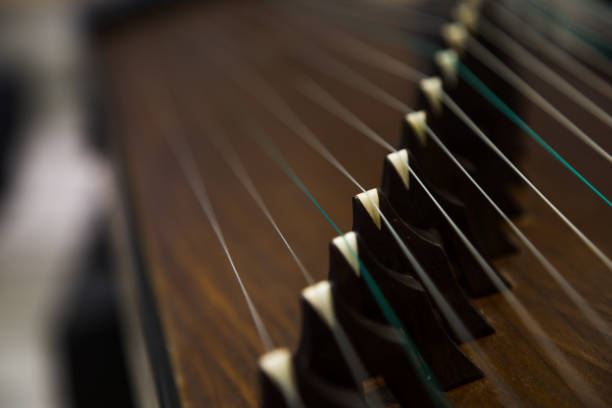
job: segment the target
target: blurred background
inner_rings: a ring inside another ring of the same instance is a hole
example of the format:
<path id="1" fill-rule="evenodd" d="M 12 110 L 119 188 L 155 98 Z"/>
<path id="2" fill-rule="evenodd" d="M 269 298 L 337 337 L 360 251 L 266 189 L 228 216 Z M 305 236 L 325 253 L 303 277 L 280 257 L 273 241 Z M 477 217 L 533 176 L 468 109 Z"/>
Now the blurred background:
<path id="1" fill-rule="evenodd" d="M 87 12 L 96 5 L 64 1 L 9 1 L 0 6 L 0 356 L 0 407 L 131 406 L 131 401 L 119 339 L 114 286 L 110 276 L 111 265 L 105 219 L 113 194 L 112 178 L 103 146 L 92 138 L 92 121 L 84 114 L 88 104 L 87 60 L 84 31 Z M 101 393 L 101 380 L 114 385 Z M 85 376 L 84 366 L 90 366 Z"/>

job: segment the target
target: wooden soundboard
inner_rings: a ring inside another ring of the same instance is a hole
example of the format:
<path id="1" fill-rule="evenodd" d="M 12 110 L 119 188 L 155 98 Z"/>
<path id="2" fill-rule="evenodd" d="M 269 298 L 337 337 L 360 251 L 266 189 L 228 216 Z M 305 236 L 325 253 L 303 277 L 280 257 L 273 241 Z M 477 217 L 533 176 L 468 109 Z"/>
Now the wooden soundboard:
<path id="1" fill-rule="evenodd" d="M 293 86 L 295 67 L 303 69 L 393 145 L 399 142 L 401 115 L 376 101 L 304 65 L 300 66 L 281 55 L 271 30 L 263 29 L 254 16 L 261 12 L 257 3 L 209 2 L 166 7 L 114 23 L 95 37 L 95 57 L 100 63 L 102 98 L 120 181 L 122 209 L 131 231 L 129 246 L 136 268 L 120 270 L 120 274 L 133 274 L 132 289 L 139 302 L 131 329 L 138 331 L 142 328 L 160 406 L 258 406 L 257 360 L 264 351 L 239 288 L 221 246 L 162 135 L 158 118 L 178 110 L 182 131 L 189 142 L 237 268 L 276 345 L 295 349 L 300 335 L 299 293 L 307 283 L 272 227 L 197 124 L 197 110 L 214 112 L 218 94 L 235 92 L 230 81 L 215 66 L 215 55 L 232 35 L 247 42 L 234 41 L 231 53 L 249 53 L 294 109 L 358 181 L 367 188 L 379 187 L 385 151 L 298 93 Z M 566 356 L 607 403 L 612 405 L 612 349 L 559 289 L 532 256 L 522 248 L 517 255 L 495 261 L 495 266 L 511 284 L 513 293 L 520 299 Z M 229 117 L 218 116 L 228 135 L 283 233 L 317 282 L 328 277 L 328 244 L 337 234 L 318 210 L 252 139 L 244 135 Z M 559 377 L 499 293 L 472 301 L 497 332 L 477 341 L 507 384 L 526 406 L 576 407 L 580 403 Z M 514 195 L 525 211 L 516 224 L 557 265 L 571 284 L 612 325 L 612 275 L 533 192 L 522 186 Z M 533 140 L 525 138 L 521 170 L 607 254 L 612 253 L 612 211 Z M 351 229 L 351 197 L 360 192 L 333 167 L 245 94 L 240 104 L 248 104 L 315 198 L 343 232 Z M 607 196 L 612 196 L 612 182 L 609 165 L 544 113 L 525 100 L 521 110 L 523 117 Z M 580 123 L 609 152 L 612 148 L 609 129 L 592 119 L 535 76 L 519 68 L 520 75 Z M 487 377 L 446 393 L 455 406 L 499 406 L 496 388 Z M 407 103 L 414 104 L 417 92 L 416 85 L 365 65 L 344 59 L 351 67 Z M 427 72 L 430 62 L 401 50 L 375 44 L 382 51 Z M 584 86 L 579 89 L 606 108 L 605 101 Z M 175 90 L 175 98 L 162 97 L 168 88 Z M 258 54 L 252 54 L 253 44 L 258 44 Z M 284 22 L 290 35 L 291 19 Z"/>

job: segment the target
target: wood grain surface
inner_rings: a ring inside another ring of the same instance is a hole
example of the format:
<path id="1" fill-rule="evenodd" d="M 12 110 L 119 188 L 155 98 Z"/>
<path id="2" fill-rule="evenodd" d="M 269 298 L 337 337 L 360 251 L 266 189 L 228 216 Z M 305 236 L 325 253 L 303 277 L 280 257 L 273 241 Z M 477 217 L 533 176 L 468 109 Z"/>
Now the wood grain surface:
<path id="1" fill-rule="evenodd" d="M 276 346 L 296 347 L 300 333 L 299 294 L 307 283 L 282 241 L 207 136 L 206 117 L 213 117 L 236 149 L 275 220 L 316 281 L 327 278 L 328 244 L 337 234 L 306 196 L 220 106 L 230 99 L 234 113 L 247 109 L 254 114 L 315 198 L 344 232 L 351 228 L 351 197 L 359 192 L 352 183 L 231 81 L 223 63 L 238 55 L 232 63 L 256 68 L 271 83 L 353 176 L 367 189 L 379 185 L 385 151 L 301 95 L 294 86 L 300 72 L 306 72 L 392 144 L 398 143 L 401 114 L 290 57 L 282 51 L 282 41 L 290 38 L 299 47 L 299 14 L 275 14 L 276 29 L 266 28 L 263 8 L 251 3 L 186 4 L 136 19 L 108 31 L 96 42 L 96 56 L 102 64 L 110 134 L 120 145 L 137 219 L 138 233 L 171 360 L 172 371 L 183 407 L 222 406 L 227 408 L 258 405 L 257 359 L 264 351 L 227 258 L 165 140 L 164 132 L 178 133 L 188 141 L 238 271 Z M 576 407 L 580 403 L 539 348 L 535 341 L 500 294 L 474 301 L 497 333 L 477 341 L 509 388 L 500 390 L 488 377 L 446 393 L 456 406 L 499 406 L 498 393 L 516 392 L 522 406 Z M 607 403 L 612 405 L 612 349 L 535 260 L 521 245 L 519 255 L 496 261 L 496 265 L 513 286 L 513 291 L 568 359 Z M 518 225 L 601 315 L 612 325 L 612 275 L 533 192 L 522 186 L 515 195 L 526 210 Z M 612 255 L 612 210 L 532 140 L 525 138 L 526 155 L 519 165 L 526 175 L 607 254 Z M 607 196 L 612 196 L 611 166 L 550 118 L 526 101 L 522 111 L 525 119 Z M 524 70 L 518 73 L 584 127 L 608 152 L 612 150 L 610 130 Z M 360 63 L 339 57 L 359 72 L 404 101 L 416 101 L 416 85 Z M 404 51 L 378 46 L 382 50 L 425 71 L 429 63 Z M 583 85 L 579 87 L 608 111 L 612 106 Z"/>

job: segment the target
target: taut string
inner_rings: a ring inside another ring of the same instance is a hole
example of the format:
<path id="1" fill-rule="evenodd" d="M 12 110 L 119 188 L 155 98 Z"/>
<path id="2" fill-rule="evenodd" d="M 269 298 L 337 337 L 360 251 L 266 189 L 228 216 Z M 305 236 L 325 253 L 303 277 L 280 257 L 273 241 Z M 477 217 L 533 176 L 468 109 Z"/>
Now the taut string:
<path id="1" fill-rule="evenodd" d="M 551 23 L 545 18 L 535 13 L 530 13 L 529 9 L 513 1 L 511 5 L 506 1 L 501 1 L 504 6 L 513 12 L 516 16 L 522 16 L 523 24 L 529 25 L 545 36 L 549 41 L 554 42 L 574 55 L 579 57 L 591 66 L 599 70 L 607 75 L 612 76 L 612 64 L 609 59 L 605 57 L 583 40 Z M 542 27 L 546 28 L 546 33 L 551 33 L 554 35 L 545 35 L 544 30 L 538 29 Z"/>
<path id="2" fill-rule="evenodd" d="M 358 263 L 362 275 L 366 282 L 383 314 L 391 326 L 396 328 L 399 337 L 402 341 L 406 353 L 417 372 L 421 380 L 438 406 L 448 406 L 448 402 L 440 392 L 440 388 L 433 374 L 421 356 L 406 330 L 367 269 L 346 239 L 345 235 L 317 201 L 301 180 L 276 146 L 265 134 L 252 117 L 244 115 L 240 118 L 244 127 L 244 132 L 255 139 L 266 153 L 298 187 L 315 206 L 338 234 L 344 238 L 351 255 Z"/>
<path id="3" fill-rule="evenodd" d="M 612 344 L 612 329 L 563 276 L 558 270 L 544 255 L 525 235 L 473 178 L 433 131 L 427 125 L 426 132 L 479 191 L 525 245 L 574 303 L 600 332 L 608 342 Z M 384 148 L 392 152 L 397 150 L 383 139 L 331 95 L 320 86 L 309 80 L 306 86 L 300 87 L 304 94 L 331 113 L 356 129 L 370 139 Z"/>
<path id="4" fill-rule="evenodd" d="M 363 264 L 356 253 L 351 250 L 352 255 L 357 260 L 364 279 L 383 315 L 390 325 L 395 328 L 402 343 L 404 351 L 415 369 L 420 379 L 437 406 L 449 406 L 447 402 L 434 375 L 420 355 L 411 338 L 382 292 L 369 272 Z M 255 138 L 269 155 L 281 168 L 319 210 L 338 234 L 344 237 L 343 233 L 319 204 L 269 139 L 261 136 L 261 132 L 257 132 Z M 229 78 L 250 94 L 257 96 L 258 91 L 263 90 L 250 88 L 250 82 L 240 75 L 246 75 L 244 65 L 235 63 L 226 65 L 217 71 L 227 74 L 231 73 Z M 310 139 L 310 145 L 315 149 L 320 148 L 327 150 L 318 140 Z M 250 118 L 249 125 L 250 129 L 244 130 L 253 134 L 253 129 L 257 129 L 252 118 Z M 330 152 L 325 158 L 335 162 L 338 166 L 342 167 Z M 238 121 L 245 121 L 246 112 L 242 111 L 241 117 L 237 117 Z M 285 113 L 287 112 L 284 106 L 274 105 Z M 219 64 L 220 59 L 218 54 L 212 62 Z M 345 176 L 349 177 L 357 183 L 355 179 L 345 170 Z M 309 132 L 304 124 L 303 131 Z M 240 74 L 236 73 L 240 69 Z"/>
<path id="5" fill-rule="evenodd" d="M 448 214 L 439 203 L 416 174 L 407 161 L 403 163 L 408 167 L 412 177 L 418 182 L 466 246 L 494 284 L 500 291 L 502 295 L 534 337 L 566 383 L 574 390 L 579 398 L 586 404 L 594 404 L 598 406 L 604 406 L 600 398 L 595 394 L 593 389 L 573 367 L 554 343 L 546 334 L 539 324 L 516 297 L 510 291 L 506 290 L 503 282 Z M 363 133 L 369 137 L 376 135 L 380 146 L 389 146 L 384 140 L 372 130 Z M 362 123 L 358 126 L 353 126 L 359 131 L 368 126 Z M 347 123 L 352 126 L 353 121 Z M 397 151 L 391 147 L 391 151 Z"/>
<path id="6" fill-rule="evenodd" d="M 470 36 L 467 42 L 467 48 L 469 52 L 482 62 L 490 69 L 539 107 L 546 112 L 587 145 L 606 160 L 612 164 L 612 156 L 600 146 L 594 140 L 562 113 L 526 82 L 510 69 L 505 64 L 478 41 L 474 38 Z M 511 114 L 508 107 L 500 110 L 521 128 L 531 135 L 534 131 L 528 131 L 521 118 L 519 123 L 514 117 L 519 117 L 515 113 Z M 484 94 L 492 94 L 492 91 L 484 92 L 482 87 L 477 85 L 478 90 L 492 103 L 499 109 L 498 104 L 495 98 L 488 97 Z M 459 74 L 462 75 L 462 68 L 464 73 L 466 72 L 464 67 L 459 67 Z M 612 205 L 608 200 L 607 202 L 611 207 Z M 555 156 L 561 156 L 556 153 Z"/>
<path id="7" fill-rule="evenodd" d="M 222 247 L 246 302 L 258 333 L 266 351 L 271 351 L 274 347 L 273 341 L 260 316 L 247 290 L 237 269 L 226 242 L 208 194 L 207 190 L 201 177 L 194 157 L 186 141 L 182 135 L 182 129 L 175 115 L 167 111 L 162 115 L 152 115 L 165 118 L 165 120 L 159 120 L 159 125 L 165 139 L 172 152 L 197 200 L 205 214 L 219 242 Z"/>
<path id="8" fill-rule="evenodd" d="M 537 45 L 538 50 L 557 62 L 558 66 L 571 73 L 575 78 L 580 80 L 592 89 L 611 100 L 612 100 L 612 86 L 606 81 L 588 67 L 581 63 L 578 59 L 550 41 L 508 10 L 496 3 L 491 3 L 492 7 L 492 12 L 495 18 L 496 23 L 502 25 L 507 32 L 511 32 L 515 38 L 520 38 L 523 44 L 528 44 Z"/>
<path id="9" fill-rule="evenodd" d="M 443 100 L 448 106 L 466 125 L 472 129 L 474 133 L 506 163 L 555 213 L 578 237 L 611 271 L 612 269 L 612 260 L 606 255 L 574 224 L 517 168 L 477 126 L 444 92 L 443 95 Z M 386 102 L 390 100 L 389 94 L 378 89 L 372 88 L 373 83 L 369 82 L 369 90 L 368 94 L 391 107 L 400 111 L 406 111 L 408 107 L 400 101 L 393 97 L 394 101 L 393 104 Z M 409 71 L 395 69 L 388 69 L 389 64 L 381 65 L 377 65 L 372 62 L 371 66 L 376 67 L 403 78 L 414 81 L 414 77 L 410 74 L 402 74 Z M 387 55 L 387 58 L 392 60 L 394 65 L 402 66 L 406 64 Z M 345 67 L 348 73 L 352 72 L 349 67 Z M 312 64 L 316 64 L 316 62 L 308 61 Z"/>
<path id="10" fill-rule="evenodd" d="M 612 202 L 555 150 L 537 133 L 513 111 L 463 64 L 457 60 L 456 68 L 460 76 L 473 88 L 478 92 L 491 104 L 545 149 L 551 155 L 609 206 L 612 207 Z M 415 74 L 403 73 L 395 67 L 391 69 L 389 60 L 394 60 L 392 57 L 385 58 L 385 64 L 378 64 L 374 58 L 355 57 L 355 52 L 343 52 L 367 64 L 415 82 Z M 414 43 L 409 35 L 410 40 L 407 45 L 414 51 L 429 57 L 433 56 L 437 48 L 434 44 L 428 45 L 426 41 L 420 40 Z M 312 65 L 320 67 L 321 59 L 330 61 L 334 59 L 321 53 L 315 53 L 321 57 L 315 59 L 303 58 Z M 599 153 L 609 156 L 612 162 L 612 157 L 584 134 L 583 142 L 599 147 Z M 411 67 L 396 60 L 395 65 L 402 64 L 405 70 L 416 71 Z M 584 133 L 570 122 L 577 134 Z M 288 52 L 295 53 L 300 51 L 290 48 Z M 553 111 L 559 112 L 544 100 Z M 402 41 L 400 46 L 405 46 L 405 41 Z M 370 90 L 370 94 L 378 91 Z M 319 33 L 312 33 L 319 36 Z"/>
<path id="11" fill-rule="evenodd" d="M 257 189 L 242 161 L 233 148 L 226 134 L 217 126 L 210 125 L 210 129 L 203 129 L 209 139 L 221 154 L 221 156 L 262 211 L 281 239 L 296 263 L 309 286 L 315 283 L 311 274 L 297 255 L 282 232 L 265 204 L 263 198 Z"/>
<path id="12" fill-rule="evenodd" d="M 504 32 L 497 28 L 482 16 L 479 21 L 479 31 L 488 38 L 487 39 L 501 48 L 516 61 L 523 65 L 541 79 L 547 82 L 563 93 L 575 103 L 610 127 L 612 127 L 612 116 L 602 109 L 560 75 L 550 68 L 538 58 Z"/>

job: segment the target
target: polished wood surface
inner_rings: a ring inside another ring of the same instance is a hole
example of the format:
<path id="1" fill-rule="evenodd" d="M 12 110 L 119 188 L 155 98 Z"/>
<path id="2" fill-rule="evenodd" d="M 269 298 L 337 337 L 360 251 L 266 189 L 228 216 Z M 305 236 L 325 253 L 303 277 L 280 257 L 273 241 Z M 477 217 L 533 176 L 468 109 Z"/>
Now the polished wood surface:
<path id="1" fill-rule="evenodd" d="M 183 407 L 258 405 L 257 359 L 264 351 L 235 278 L 217 238 L 163 137 L 164 127 L 175 118 L 179 126 L 170 130 L 180 132 L 189 142 L 238 271 L 276 345 L 296 348 L 300 325 L 298 295 L 307 283 L 275 231 L 208 139 L 201 118 L 211 111 L 219 118 L 220 93 L 234 95 L 237 110 L 250 107 L 299 176 L 332 219 L 344 231 L 351 229 L 351 197 L 359 192 L 346 178 L 244 93 L 240 93 L 219 67 L 223 52 L 247 55 L 260 69 L 351 174 L 367 189 L 379 185 L 385 151 L 296 92 L 294 84 L 296 70 L 304 69 L 393 145 L 399 140 L 400 114 L 325 75 L 285 58 L 275 37 L 255 16 L 261 11 L 254 5 L 189 4 L 132 21 L 102 35 L 96 47 L 104 69 L 106 104 L 112 137 L 118 142 L 136 217 L 137 232 L 170 357 L 173 375 Z M 555 284 L 535 259 L 522 246 L 519 255 L 496 261 L 496 266 L 513 285 L 512 289 L 561 350 L 608 404 L 612 404 L 612 349 Z M 220 121 L 281 229 L 316 281 L 327 277 L 329 241 L 337 235 L 319 211 L 252 139 L 226 115 Z M 478 341 L 507 385 L 513 389 L 524 406 L 574 407 L 580 405 L 501 295 L 492 295 L 473 302 L 497 331 Z M 524 187 L 515 192 L 525 212 L 518 225 L 601 315 L 612 325 L 612 275 L 533 192 Z M 519 166 L 534 183 L 607 254 L 612 254 L 612 210 L 532 140 L 525 138 L 526 155 Z M 523 116 L 564 156 L 607 196 L 612 196 L 609 165 L 549 117 L 526 102 Z M 612 148 L 609 129 L 587 116 L 553 89 L 522 70 L 520 74 L 572 116 L 610 152 Z M 456 406 L 496 406 L 498 389 L 487 377 L 446 393 Z M 347 59 L 350 66 L 405 101 L 415 101 L 416 87 L 409 82 Z M 381 49 L 426 71 L 428 64 L 399 50 Z M 580 87 L 603 106 L 604 100 Z M 290 19 L 280 23 L 291 28 Z"/>

